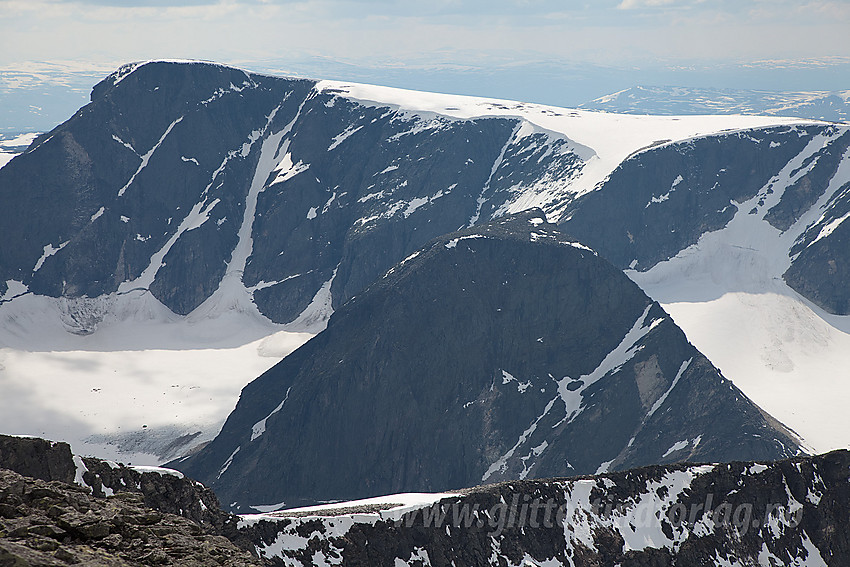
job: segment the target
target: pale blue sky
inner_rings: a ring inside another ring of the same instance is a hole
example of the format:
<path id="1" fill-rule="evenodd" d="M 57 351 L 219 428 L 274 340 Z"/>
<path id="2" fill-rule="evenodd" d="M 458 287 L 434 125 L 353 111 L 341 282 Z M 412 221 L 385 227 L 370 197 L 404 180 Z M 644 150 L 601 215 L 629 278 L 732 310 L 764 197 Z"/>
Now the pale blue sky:
<path id="1" fill-rule="evenodd" d="M 0 0 L 0 91 L 11 83 L 29 80 L 41 68 L 41 78 L 68 75 L 70 82 L 101 76 L 122 62 L 155 58 L 197 58 L 304 76 L 364 81 L 413 88 L 571 105 L 636 84 L 665 84 L 795 90 L 850 89 L 850 0 L 616 0 L 599 2 L 540 0 L 434 0 L 427 2 L 381 0 Z M 81 69 L 88 70 L 89 75 L 74 74 Z"/>

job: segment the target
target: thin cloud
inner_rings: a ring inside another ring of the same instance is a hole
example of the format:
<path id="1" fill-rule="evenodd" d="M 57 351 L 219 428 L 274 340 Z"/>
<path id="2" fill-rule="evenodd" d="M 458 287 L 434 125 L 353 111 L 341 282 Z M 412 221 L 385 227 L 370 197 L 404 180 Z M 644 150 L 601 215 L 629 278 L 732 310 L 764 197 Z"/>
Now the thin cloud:
<path id="1" fill-rule="evenodd" d="M 676 0 L 622 0 L 622 2 L 616 7 L 621 10 L 630 10 L 644 8 L 652 8 L 666 6 L 675 4 Z"/>

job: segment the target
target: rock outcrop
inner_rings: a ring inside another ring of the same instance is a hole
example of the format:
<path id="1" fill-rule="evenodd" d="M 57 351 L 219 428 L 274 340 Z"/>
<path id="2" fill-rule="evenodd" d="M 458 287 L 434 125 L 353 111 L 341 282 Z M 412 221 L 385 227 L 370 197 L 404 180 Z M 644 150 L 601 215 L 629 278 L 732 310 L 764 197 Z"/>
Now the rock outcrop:
<path id="1" fill-rule="evenodd" d="M 76 473 L 76 468 L 70 446 L 66 443 L 49 441 L 37 438 L 0 435 L 0 467 L 12 470 L 22 475 L 48 481 L 54 480 L 69 483 L 74 481 Z"/>
<path id="2" fill-rule="evenodd" d="M 224 537 L 210 533 L 197 523 L 179 515 L 159 512 L 147 506 L 142 493 L 129 491 L 120 492 L 108 498 L 95 498 L 86 488 L 57 481 L 47 482 L 23 476 L 8 470 L 0 469 L 0 565 L 12 567 L 81 565 L 96 566 L 176 565 L 188 567 L 207 567 L 214 565 L 229 567 L 258 566 L 262 563 Z"/>
<path id="3" fill-rule="evenodd" d="M 52 566 L 74 564 L 97 566 L 172 565 L 206 567 L 212 565 L 235 567 L 262 565 L 250 552 L 254 548 L 236 528 L 236 518 L 222 511 L 214 494 L 207 488 L 175 471 L 154 467 L 132 468 L 98 459 L 73 456 L 68 445 L 34 438 L 23 438 L 0 435 L 0 564 L 4 567 Z"/>

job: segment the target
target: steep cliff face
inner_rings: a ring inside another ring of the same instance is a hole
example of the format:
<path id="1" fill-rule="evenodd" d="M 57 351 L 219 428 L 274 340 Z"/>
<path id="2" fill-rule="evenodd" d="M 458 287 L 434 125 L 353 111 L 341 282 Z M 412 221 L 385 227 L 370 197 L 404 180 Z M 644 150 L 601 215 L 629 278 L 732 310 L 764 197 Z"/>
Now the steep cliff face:
<path id="1" fill-rule="evenodd" d="M 64 124 L 38 138 L 28 150 L 3 169 L 4 223 L 11 232 L 30 236 L 15 247 L 3 247 L 3 278 L 23 281 L 33 292 L 51 296 L 94 297 L 117 291 L 120 284 L 137 279 L 151 263 L 151 258 L 175 235 L 186 236 L 181 261 L 162 258 L 150 268 L 160 277 L 164 301 L 182 313 L 214 290 L 214 282 L 224 274 L 225 254 L 235 246 L 237 226 L 216 227 L 214 220 L 240 217 L 256 157 L 237 151 L 251 141 L 251 132 L 266 124 L 268 114 L 280 105 L 280 120 L 290 119 L 299 106 L 296 100 L 280 104 L 289 93 L 295 100 L 307 94 L 312 84 L 304 81 L 255 80 L 239 70 L 211 65 L 182 65 L 179 72 L 168 72 L 175 66 L 161 63 L 138 73 L 113 75 L 94 87 L 91 101 Z M 182 298 L 167 292 L 177 270 L 196 274 L 192 284 Z M 228 105 L 226 94 L 239 98 L 242 104 Z M 158 278 L 148 278 L 138 286 L 148 288 Z M 217 214 L 207 226 L 205 221 L 214 208 Z M 162 260 L 169 264 L 158 274 Z M 220 191 L 225 180 L 230 191 Z"/>
<path id="2" fill-rule="evenodd" d="M 666 313 L 618 270 L 583 245 L 562 235 L 537 212 L 519 214 L 435 240 L 335 312 L 327 329 L 248 386 L 218 437 L 198 454 L 171 464 L 210 485 L 233 508 L 285 502 L 289 505 L 407 491 L 436 491 L 504 479 L 558 476 L 687 459 L 713 460 L 780 457 L 796 454 L 797 444 L 782 427 L 765 417 L 690 344 Z"/>
<path id="3" fill-rule="evenodd" d="M 404 495 L 305 510 L 243 517 L 240 524 L 256 543 L 259 554 L 275 565 L 363 565 L 386 564 L 416 566 L 439 565 L 475 566 L 486 565 L 640 566 L 717 565 L 740 567 L 755 565 L 841 566 L 850 563 L 850 520 L 848 516 L 850 452 L 839 451 L 825 455 L 766 464 L 737 462 L 728 464 L 658 466 L 577 479 L 511 482 L 477 488 L 454 495 L 431 495 L 432 504 L 424 495 Z"/>
<path id="4" fill-rule="evenodd" d="M 850 215 L 850 143 L 850 133 L 845 132 L 837 142 L 827 147 L 817 156 L 819 165 L 797 181 L 787 193 L 790 207 L 795 211 L 806 211 L 810 203 L 818 203 L 820 216 L 799 235 L 789 253 L 793 259 L 790 266 L 783 276 L 788 285 L 829 312 L 844 315 L 850 314 L 850 286 L 844 285 L 850 275 L 850 259 L 847 255 L 847 242 L 850 226 L 842 224 Z"/>
<path id="5" fill-rule="evenodd" d="M 599 190 L 572 201 L 560 222 L 564 230 L 589 244 L 617 266 L 643 271 L 680 254 L 688 254 L 688 248 L 699 250 L 699 239 L 712 232 L 731 231 L 732 221 L 747 225 L 737 239 L 744 248 L 752 244 L 753 256 L 779 273 L 765 273 L 765 279 L 782 276 L 789 286 L 833 314 L 848 315 L 848 290 L 841 275 L 847 271 L 850 258 L 841 246 L 842 224 L 848 213 L 847 195 L 850 190 L 850 130 L 844 125 L 814 125 L 751 130 L 695 139 L 685 143 L 674 143 L 646 150 L 626 160 L 614 171 Z M 730 259 L 725 272 L 745 272 Z M 747 273 L 737 273 L 738 279 L 747 279 Z M 762 264 L 754 268 L 765 271 Z"/>
<path id="6" fill-rule="evenodd" d="M 568 180 L 593 152 L 515 118 L 462 120 L 355 102 L 311 81 L 261 76 L 213 64 L 156 62 L 126 66 L 94 87 L 91 102 L 58 128 L 42 136 L 0 172 L 0 197 L 6 205 L 1 217 L 10 237 L 21 240 L 0 250 L 0 279 L 6 301 L 23 291 L 78 301 L 102 297 L 101 305 L 80 308 L 86 312 L 71 322 L 79 332 L 91 332 L 109 311 L 116 295 L 150 293 L 176 314 L 188 314 L 206 302 L 200 316 L 233 308 L 254 309 L 282 324 L 304 316 L 298 323 L 309 327 L 429 239 L 476 222 L 516 196 L 512 188 L 554 178 Z"/>

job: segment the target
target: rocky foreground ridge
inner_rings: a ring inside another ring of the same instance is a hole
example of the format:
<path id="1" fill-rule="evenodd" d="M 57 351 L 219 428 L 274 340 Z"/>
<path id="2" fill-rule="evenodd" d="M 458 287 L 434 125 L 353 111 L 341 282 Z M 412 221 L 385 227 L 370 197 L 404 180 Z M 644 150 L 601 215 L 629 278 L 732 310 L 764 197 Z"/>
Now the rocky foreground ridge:
<path id="1" fill-rule="evenodd" d="M 528 481 L 510 481 L 447 494 L 401 495 L 315 508 L 236 517 L 220 512 L 211 493 L 194 481 L 161 472 L 140 471 L 102 461 L 74 457 L 65 443 L 0 436 L 0 567 L 12 566 L 263 565 L 312 566 L 326 565 L 463 566 L 630 566 L 719 565 L 728 567 L 761 566 L 844 566 L 850 564 L 850 450 L 767 463 L 741 462 L 703 465 L 673 464 L 594 476 Z M 193 498 L 199 506 L 182 507 Z M 7 469 L 14 466 L 30 477 Z"/>
<path id="2" fill-rule="evenodd" d="M 9 567 L 83 565 L 111 567 L 144 565 L 217 566 L 236 567 L 262 565 L 260 561 L 227 539 L 239 540 L 232 517 L 221 511 L 213 492 L 181 475 L 167 474 L 165 469 L 136 469 L 96 459 L 72 456 L 69 445 L 37 439 L 0 436 L 0 566 Z"/>
<path id="3" fill-rule="evenodd" d="M 646 467 L 618 473 L 562 479 L 505 482 L 436 497 L 434 503 L 417 506 L 404 505 L 407 495 L 382 499 L 383 504 L 363 500 L 358 507 L 289 512 L 241 517 L 240 526 L 256 543 L 259 554 L 275 565 L 320 565 L 471 566 L 490 565 L 526 567 L 586 566 L 655 567 L 673 566 L 776 567 L 850 566 L 850 452 L 843 450 L 816 457 L 802 457 L 765 464 L 747 462 L 701 465 L 682 464 Z"/>

